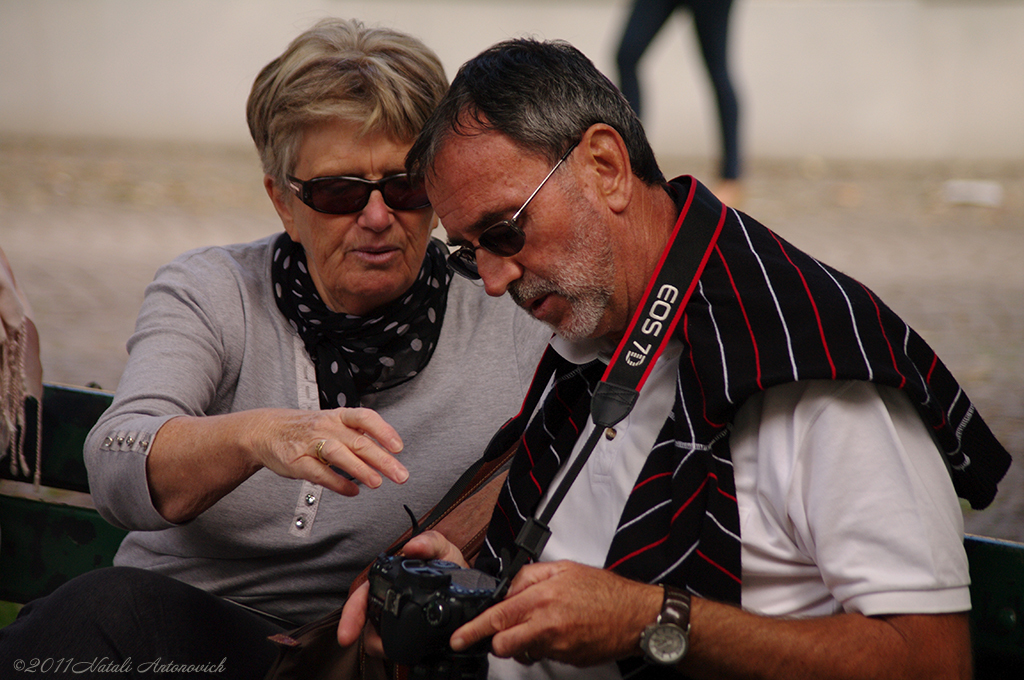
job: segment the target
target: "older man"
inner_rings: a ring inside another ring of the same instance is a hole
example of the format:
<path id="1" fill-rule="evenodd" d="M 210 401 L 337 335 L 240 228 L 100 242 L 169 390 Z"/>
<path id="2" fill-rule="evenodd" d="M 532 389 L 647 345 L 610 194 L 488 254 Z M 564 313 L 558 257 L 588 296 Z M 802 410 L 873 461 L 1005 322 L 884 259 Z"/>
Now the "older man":
<path id="1" fill-rule="evenodd" d="M 679 672 L 694 677 L 967 677 L 971 674 L 968 574 L 958 493 L 978 508 L 989 503 L 1010 459 L 933 351 L 865 287 L 801 252 L 749 217 L 725 206 L 691 177 L 665 182 L 639 123 L 615 88 L 583 55 L 567 44 L 517 40 L 497 45 L 465 64 L 407 157 L 408 170 L 425 175 L 431 202 L 457 251 L 449 259 L 455 271 L 482 280 L 489 294 L 509 296 L 558 333 L 541 365 L 555 367 L 530 390 L 543 404 L 530 421 L 491 522 L 478 567 L 508 575 L 530 518 L 543 511 L 571 462 L 586 448 L 589 458 L 550 518 L 550 538 L 517 574 L 505 599 L 454 633 L 450 644 L 458 651 L 491 636 L 491 677 L 658 677 Z M 609 424 L 591 397 L 610 363 L 643 365 L 628 418 Z M 407 555 L 462 559 L 438 534 L 425 534 L 406 545 Z M 339 642 L 351 643 L 361 626 L 365 597 L 351 597 L 339 628 Z"/>

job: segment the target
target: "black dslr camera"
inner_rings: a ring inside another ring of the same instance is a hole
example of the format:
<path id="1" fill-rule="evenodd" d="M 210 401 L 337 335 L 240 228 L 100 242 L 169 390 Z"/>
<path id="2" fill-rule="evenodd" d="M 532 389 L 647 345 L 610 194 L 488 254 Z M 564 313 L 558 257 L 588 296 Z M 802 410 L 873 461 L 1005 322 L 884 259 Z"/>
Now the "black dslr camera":
<path id="1" fill-rule="evenodd" d="M 426 561 L 398 556 L 380 555 L 370 571 L 368 617 L 375 625 L 381 637 L 385 654 L 392 661 L 411 667 L 411 676 L 416 678 L 482 680 L 486 678 L 489 643 L 485 640 L 460 654 L 450 649 L 449 640 L 454 631 L 489 607 L 498 585 L 497 579 L 475 569 L 466 569 L 450 562 L 439 560 Z"/>

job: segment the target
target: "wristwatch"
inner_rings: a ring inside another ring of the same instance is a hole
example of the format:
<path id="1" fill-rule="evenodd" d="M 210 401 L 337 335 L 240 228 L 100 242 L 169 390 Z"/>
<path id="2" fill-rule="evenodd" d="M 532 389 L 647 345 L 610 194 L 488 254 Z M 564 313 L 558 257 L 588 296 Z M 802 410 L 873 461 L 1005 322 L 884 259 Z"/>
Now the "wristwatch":
<path id="1" fill-rule="evenodd" d="M 656 622 L 646 627 L 641 635 L 640 646 L 646 658 L 655 664 L 668 666 L 677 664 L 686 654 L 689 646 L 690 595 L 681 589 L 663 584 L 664 596 L 662 607 Z"/>

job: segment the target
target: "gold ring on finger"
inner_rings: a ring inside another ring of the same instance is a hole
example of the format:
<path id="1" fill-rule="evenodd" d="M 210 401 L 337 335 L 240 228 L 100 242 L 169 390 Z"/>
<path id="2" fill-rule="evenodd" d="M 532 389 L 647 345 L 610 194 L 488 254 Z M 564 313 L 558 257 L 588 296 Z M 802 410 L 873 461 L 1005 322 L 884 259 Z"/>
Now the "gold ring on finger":
<path id="1" fill-rule="evenodd" d="M 316 457 L 325 465 L 330 465 L 328 461 L 324 458 L 323 453 L 323 448 L 327 441 L 322 439 L 317 442 L 315 449 Z"/>

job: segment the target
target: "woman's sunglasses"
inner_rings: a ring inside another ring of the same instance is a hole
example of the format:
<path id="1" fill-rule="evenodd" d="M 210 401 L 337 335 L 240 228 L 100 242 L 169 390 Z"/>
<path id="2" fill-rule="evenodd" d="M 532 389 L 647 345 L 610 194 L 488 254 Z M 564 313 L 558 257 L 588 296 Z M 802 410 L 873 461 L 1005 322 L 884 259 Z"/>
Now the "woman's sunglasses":
<path id="1" fill-rule="evenodd" d="M 416 210 L 425 208 L 430 206 L 423 181 L 412 181 L 406 173 L 399 173 L 376 180 L 368 180 L 360 177 L 340 176 L 319 177 L 303 181 L 290 175 L 287 176 L 289 186 L 304 204 L 316 211 L 327 214 L 338 215 L 355 213 L 365 208 L 373 191 L 379 189 L 386 205 L 393 210 Z"/>

